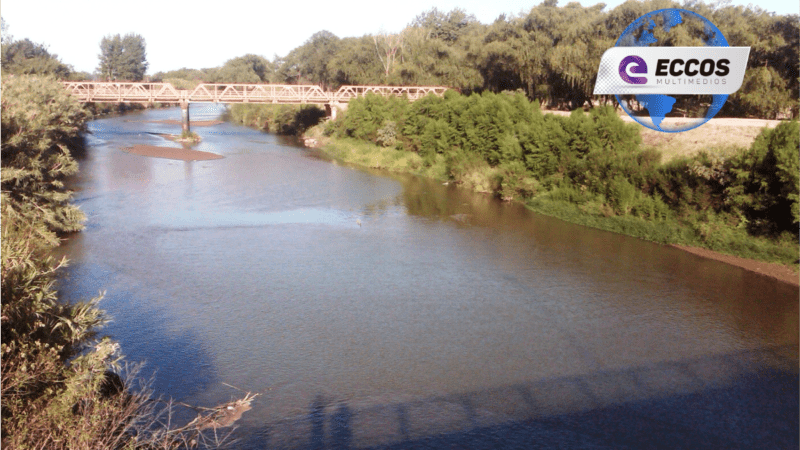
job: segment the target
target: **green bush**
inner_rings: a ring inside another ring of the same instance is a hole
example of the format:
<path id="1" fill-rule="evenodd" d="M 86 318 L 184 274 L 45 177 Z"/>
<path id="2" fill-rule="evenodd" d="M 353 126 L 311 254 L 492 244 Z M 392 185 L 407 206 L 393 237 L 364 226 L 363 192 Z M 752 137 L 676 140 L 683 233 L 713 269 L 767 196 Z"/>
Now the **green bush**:
<path id="1" fill-rule="evenodd" d="M 24 216 L 29 222 L 42 222 L 47 230 L 54 232 L 65 232 L 81 230 L 84 216 L 78 208 L 69 204 L 70 193 L 64 189 L 63 178 L 76 172 L 79 167 L 71 155 L 69 145 L 78 143 L 87 115 L 80 105 L 63 88 L 55 79 L 36 76 L 9 76 L 2 79 L 2 145 L 0 162 L 2 166 L 2 188 L 4 204 L 17 215 Z M 47 242 L 54 242 L 52 238 L 47 238 Z"/>
<path id="2" fill-rule="evenodd" d="M 398 129 L 403 129 L 403 117 L 408 106 L 408 100 L 404 98 L 392 97 L 385 97 L 368 92 L 366 96 L 357 98 L 349 102 L 346 113 L 338 121 L 338 136 L 343 137 L 345 136 L 375 142 L 380 128 L 388 121 L 394 121 Z"/>
<path id="3" fill-rule="evenodd" d="M 609 184 L 607 195 L 607 197 L 617 213 L 621 215 L 625 215 L 629 213 L 636 203 L 638 199 L 638 192 L 634 186 L 626 179 L 621 177 L 615 177 Z"/>
<path id="4" fill-rule="evenodd" d="M 419 138 L 420 147 L 418 152 L 423 159 L 429 161 L 433 158 L 435 154 L 445 154 L 450 150 L 456 147 L 456 132 L 444 119 L 433 119 L 428 121 Z"/>
<path id="5" fill-rule="evenodd" d="M 445 164 L 446 172 L 449 178 L 463 184 L 467 187 L 479 192 L 488 193 L 493 193 L 497 192 L 500 180 L 496 173 L 488 163 L 479 155 L 473 153 L 462 151 L 450 151 L 445 158 Z"/>
<path id="6" fill-rule="evenodd" d="M 377 144 L 383 147 L 394 147 L 397 142 L 397 126 L 396 122 L 392 121 L 386 121 L 383 126 L 383 127 L 378 130 L 376 140 Z"/>
<path id="7" fill-rule="evenodd" d="M 532 198 L 542 190 L 541 183 L 535 178 L 529 175 L 523 163 L 520 160 L 499 165 L 497 169 L 497 178 L 499 194 L 502 199 L 508 201 L 515 199 L 525 199 Z"/>
<path id="8" fill-rule="evenodd" d="M 318 124 L 325 116 L 325 111 L 314 105 L 283 105 L 261 104 L 235 104 L 230 109 L 228 118 L 233 121 L 244 125 L 257 127 L 280 135 L 301 135 L 308 129 Z"/>
<path id="9" fill-rule="evenodd" d="M 551 190 L 549 194 L 549 199 L 577 205 L 582 204 L 593 199 L 591 194 L 587 194 L 585 191 L 565 183 L 561 183 L 563 184 Z"/>
<path id="10" fill-rule="evenodd" d="M 654 221 L 665 220 L 671 216 L 669 206 L 664 203 L 657 194 L 654 196 L 640 195 L 633 204 L 631 208 L 631 213 L 637 217 Z"/>
<path id="11" fill-rule="evenodd" d="M 539 114 L 533 116 L 528 127 L 519 134 L 519 141 L 523 150 L 522 159 L 531 174 L 541 180 L 552 180 L 552 175 L 565 172 L 570 160 L 571 155 L 567 150 L 567 136 L 563 126 L 563 118 L 551 114 L 544 116 Z"/>
<path id="12" fill-rule="evenodd" d="M 729 205 L 743 212 L 749 222 L 749 228 L 752 233 L 775 236 L 785 231 L 789 231 L 796 234 L 800 223 L 800 156 L 800 126 L 797 121 L 782 123 L 773 129 L 764 129 L 754 142 L 750 149 L 735 156 L 731 161 L 732 181 L 725 191 Z"/>

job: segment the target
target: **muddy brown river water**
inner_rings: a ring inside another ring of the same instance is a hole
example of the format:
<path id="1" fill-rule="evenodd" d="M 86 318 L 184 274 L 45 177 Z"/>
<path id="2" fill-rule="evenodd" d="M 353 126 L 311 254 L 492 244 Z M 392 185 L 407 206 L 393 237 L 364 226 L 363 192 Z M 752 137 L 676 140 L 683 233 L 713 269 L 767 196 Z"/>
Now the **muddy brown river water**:
<path id="1" fill-rule="evenodd" d="M 104 331 L 119 341 L 129 361 L 146 361 L 145 373 L 155 372 L 156 394 L 208 407 L 242 395 L 229 385 L 261 394 L 237 424 L 238 448 L 795 448 L 798 438 L 798 288 L 673 248 L 570 224 L 435 181 L 358 169 L 335 163 L 291 140 L 226 123 L 194 129 L 204 140 L 194 149 L 223 155 L 223 159 L 189 162 L 152 158 L 121 151 L 134 145 L 180 146 L 158 135 L 179 132 L 176 125 L 157 122 L 179 117 L 179 109 L 149 111 L 91 121 L 87 152 L 72 183 L 78 203 L 88 217 L 87 230 L 70 238 L 63 249 L 72 262 L 60 285 L 67 299 L 89 298 L 104 289 L 103 306 L 115 320 Z M 193 119 L 216 120 L 221 109 L 206 105 L 192 105 Z"/>

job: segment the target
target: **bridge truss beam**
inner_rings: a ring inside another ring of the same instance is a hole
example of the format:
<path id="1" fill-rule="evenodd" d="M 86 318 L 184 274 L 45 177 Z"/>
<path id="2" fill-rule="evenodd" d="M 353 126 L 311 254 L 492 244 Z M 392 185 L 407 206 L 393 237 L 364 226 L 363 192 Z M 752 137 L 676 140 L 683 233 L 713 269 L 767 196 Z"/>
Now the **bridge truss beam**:
<path id="1" fill-rule="evenodd" d="M 63 82 L 65 88 L 82 102 L 135 103 L 181 103 L 185 102 L 228 103 L 316 104 L 327 105 L 347 103 L 352 99 L 372 93 L 385 96 L 404 96 L 413 101 L 432 93 L 441 97 L 448 88 L 437 86 L 343 86 L 334 92 L 323 91 L 321 87 L 316 85 L 246 84 L 200 84 L 191 90 L 180 90 L 168 83 L 92 82 L 88 80 L 78 82 Z"/>

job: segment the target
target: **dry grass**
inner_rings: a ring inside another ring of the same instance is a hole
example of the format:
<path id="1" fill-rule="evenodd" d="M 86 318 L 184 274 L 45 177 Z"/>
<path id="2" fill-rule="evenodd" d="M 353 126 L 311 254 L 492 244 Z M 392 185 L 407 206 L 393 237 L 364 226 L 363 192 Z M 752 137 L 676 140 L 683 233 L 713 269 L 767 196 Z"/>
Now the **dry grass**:
<path id="1" fill-rule="evenodd" d="M 705 124 L 697 128 L 685 132 L 671 133 L 655 131 L 642 126 L 641 131 L 643 148 L 653 148 L 662 152 L 662 163 L 678 157 L 694 155 L 703 150 L 714 153 L 726 153 L 738 148 L 749 148 L 764 127 L 775 128 L 781 121 L 775 120 L 724 118 L 714 118 Z M 627 122 L 635 122 L 621 110 L 617 112 L 621 119 Z M 570 112 L 549 110 L 542 113 L 552 113 L 552 114 L 568 116 Z M 666 121 L 679 121 L 679 118 L 667 118 Z"/>
<path id="2" fill-rule="evenodd" d="M 666 162 L 677 157 L 688 156 L 695 154 L 703 150 L 711 152 L 728 152 L 738 148 L 749 148 L 763 128 L 752 126 L 721 125 L 708 123 L 688 131 L 677 133 L 668 133 L 652 130 L 642 127 L 641 135 L 644 148 L 654 148 L 662 152 L 662 161 Z"/>

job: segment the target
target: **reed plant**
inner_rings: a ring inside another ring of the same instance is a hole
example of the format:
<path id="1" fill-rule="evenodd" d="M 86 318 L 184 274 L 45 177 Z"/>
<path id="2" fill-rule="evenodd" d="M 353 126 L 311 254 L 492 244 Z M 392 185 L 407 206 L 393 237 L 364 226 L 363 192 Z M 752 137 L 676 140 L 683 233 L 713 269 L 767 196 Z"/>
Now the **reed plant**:
<path id="1" fill-rule="evenodd" d="M 223 418 L 228 405 L 198 411 L 197 420 L 184 425 L 172 423 L 174 404 L 155 400 L 151 391 L 134 370 L 126 370 L 118 344 L 99 333 L 109 317 L 97 305 L 103 295 L 84 301 L 68 303 L 59 298 L 54 282 L 68 261 L 52 257 L 52 252 L 67 234 L 82 230 L 85 217 L 79 208 L 70 203 L 71 193 L 65 189 L 64 178 L 79 170 L 71 147 L 84 131 L 88 114 L 55 79 L 35 76 L 4 76 L 2 80 L 2 163 L 0 203 L 0 283 L 2 308 L 0 315 L 0 395 L 2 399 L 2 447 L 18 449 L 170 449 L 220 446 L 232 422 Z M 248 405 L 253 396 L 249 394 L 242 399 Z"/>

